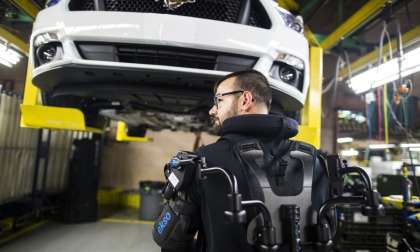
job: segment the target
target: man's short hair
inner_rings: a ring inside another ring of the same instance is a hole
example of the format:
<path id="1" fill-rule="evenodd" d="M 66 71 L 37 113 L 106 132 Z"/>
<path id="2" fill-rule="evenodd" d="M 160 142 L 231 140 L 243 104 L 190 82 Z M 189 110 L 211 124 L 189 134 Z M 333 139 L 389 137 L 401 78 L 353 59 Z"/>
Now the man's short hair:
<path id="1" fill-rule="evenodd" d="M 265 103 L 268 109 L 270 109 L 272 98 L 272 91 L 269 85 L 267 78 L 263 74 L 258 71 L 254 70 L 245 70 L 231 73 L 225 76 L 224 78 L 217 82 L 214 88 L 215 93 L 220 84 L 227 79 L 235 77 L 236 78 L 235 83 L 236 88 L 246 91 L 251 92 L 254 98 L 257 103 Z"/>

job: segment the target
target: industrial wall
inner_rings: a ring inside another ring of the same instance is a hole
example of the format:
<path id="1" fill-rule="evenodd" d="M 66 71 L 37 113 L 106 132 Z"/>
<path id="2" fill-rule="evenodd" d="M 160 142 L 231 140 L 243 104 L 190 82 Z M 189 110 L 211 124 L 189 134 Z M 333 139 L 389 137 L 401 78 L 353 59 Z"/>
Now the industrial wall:
<path id="1" fill-rule="evenodd" d="M 45 191 L 49 194 L 61 193 L 66 187 L 68 174 L 68 164 L 71 157 L 73 139 L 78 138 L 89 137 L 89 133 L 84 133 L 69 131 L 56 131 L 20 128 L 20 109 L 21 97 L 3 92 L 0 95 L 0 204 L 11 201 L 31 194 L 34 189 L 40 191 L 45 183 Z M 163 180 L 163 165 L 179 150 L 192 151 L 196 137 L 195 133 L 175 132 L 166 130 L 159 132 L 148 131 L 148 137 L 154 138 L 152 142 L 143 143 L 107 141 L 103 147 L 102 154 L 102 166 L 100 176 L 100 186 L 127 189 L 137 189 L 139 180 Z M 37 156 L 43 151 L 39 151 L 39 137 L 44 145 L 49 142 L 47 158 L 41 158 L 38 162 L 38 171 L 35 175 Z M 208 144 L 216 141 L 217 137 L 203 133 L 200 144 Z"/>
<path id="2" fill-rule="evenodd" d="M 71 153 L 71 144 L 74 137 L 79 137 L 78 133 L 67 131 L 54 131 L 20 128 L 20 107 L 21 99 L 16 95 L 3 92 L 0 95 L 0 204 L 18 199 L 32 193 L 33 189 L 40 190 L 45 183 L 45 193 L 60 193 L 66 188 L 68 163 Z M 37 158 L 40 154 L 38 146 L 40 136 L 48 145 L 48 159 L 38 162 L 38 173 L 35 174 Z M 36 187 L 33 186 L 34 181 L 38 181 Z M 48 161 L 48 165 L 44 164 Z"/>
<path id="3" fill-rule="evenodd" d="M 195 140 L 195 133 L 175 132 L 164 130 L 166 131 L 156 132 L 148 131 L 147 136 L 153 138 L 153 141 L 144 143 L 132 142 L 128 143 L 111 141 L 105 144 L 103 149 L 101 173 L 100 176 L 100 186 L 127 189 L 137 189 L 139 180 L 164 180 L 163 171 L 163 166 L 177 151 L 182 150 L 192 151 Z M 216 141 L 218 137 L 202 133 L 201 144 L 209 144 Z"/>
<path id="4" fill-rule="evenodd" d="M 0 95 L 0 203 L 11 200 L 31 192 L 34 173 L 34 168 L 38 135 L 37 130 L 29 129 L 23 129 L 19 127 L 19 98 L 15 95 L 7 94 L 3 92 Z"/>

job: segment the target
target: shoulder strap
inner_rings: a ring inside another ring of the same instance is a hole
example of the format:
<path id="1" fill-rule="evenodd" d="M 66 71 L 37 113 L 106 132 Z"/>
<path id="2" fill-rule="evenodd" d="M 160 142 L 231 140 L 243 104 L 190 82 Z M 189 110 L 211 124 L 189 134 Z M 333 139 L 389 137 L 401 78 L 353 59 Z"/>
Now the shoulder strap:
<path id="1" fill-rule="evenodd" d="M 234 147 L 234 152 L 237 158 L 241 162 L 241 166 L 245 168 L 244 170 L 248 179 L 248 184 L 250 189 L 250 193 L 251 199 L 257 199 L 265 201 L 263 192 L 261 187 L 268 183 L 266 175 L 263 169 L 264 163 L 264 153 L 262 149 L 258 140 L 254 139 L 249 139 L 238 142 Z"/>
<path id="2" fill-rule="evenodd" d="M 263 166 L 264 162 L 264 154 L 261 147 L 260 142 L 256 139 L 251 139 L 244 137 L 240 135 L 233 134 L 229 134 L 222 137 L 222 138 L 228 140 L 232 148 L 233 152 L 241 167 L 247 179 L 246 181 L 247 185 L 247 192 L 251 200 L 252 199 L 265 201 L 263 192 L 261 186 L 261 179 L 267 180 L 264 175 L 257 171 L 262 169 L 254 169 Z"/>
<path id="3" fill-rule="evenodd" d="M 304 168 L 304 177 L 303 186 L 306 187 L 310 187 L 312 186 L 313 178 L 313 173 L 315 169 L 317 155 L 316 148 L 309 144 L 298 141 L 293 141 L 293 145 L 294 147 L 292 151 L 291 156 L 294 156 L 295 158 L 299 158 Z"/>

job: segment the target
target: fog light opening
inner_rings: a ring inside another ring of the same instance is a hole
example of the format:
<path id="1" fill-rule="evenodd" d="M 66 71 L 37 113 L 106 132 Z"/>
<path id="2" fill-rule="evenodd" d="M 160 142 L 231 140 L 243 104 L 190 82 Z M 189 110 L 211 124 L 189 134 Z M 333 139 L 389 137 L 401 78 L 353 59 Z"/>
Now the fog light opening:
<path id="1" fill-rule="evenodd" d="M 63 52 L 61 44 L 57 42 L 53 42 L 45 44 L 37 48 L 36 52 L 37 58 L 40 64 L 40 65 L 45 64 L 51 62 L 55 60 L 61 59 Z"/>
<path id="2" fill-rule="evenodd" d="M 297 77 L 296 71 L 294 69 L 286 67 L 284 67 L 279 70 L 279 76 L 282 81 L 289 83 L 294 83 Z"/>

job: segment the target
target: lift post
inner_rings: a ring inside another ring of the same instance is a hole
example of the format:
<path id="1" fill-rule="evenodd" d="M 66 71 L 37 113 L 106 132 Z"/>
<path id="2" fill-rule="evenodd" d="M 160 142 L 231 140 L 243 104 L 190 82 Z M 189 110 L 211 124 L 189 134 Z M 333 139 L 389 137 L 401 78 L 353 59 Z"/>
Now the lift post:
<path id="1" fill-rule="evenodd" d="M 308 92 L 305 104 L 302 113 L 301 123 L 299 126 L 299 134 L 293 139 L 296 140 L 303 141 L 311 144 L 317 148 L 320 148 L 321 140 L 321 114 L 322 106 L 321 102 L 322 98 L 322 78 L 323 50 L 321 47 L 311 46 L 310 49 L 310 83 Z"/>

